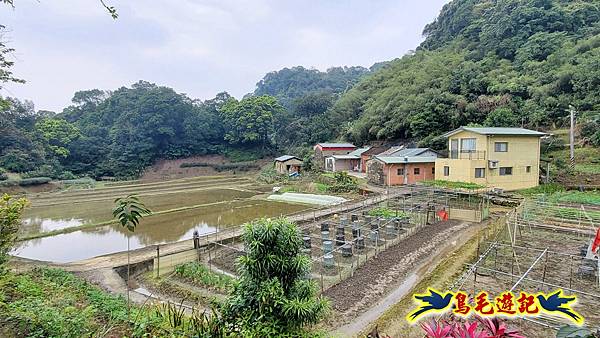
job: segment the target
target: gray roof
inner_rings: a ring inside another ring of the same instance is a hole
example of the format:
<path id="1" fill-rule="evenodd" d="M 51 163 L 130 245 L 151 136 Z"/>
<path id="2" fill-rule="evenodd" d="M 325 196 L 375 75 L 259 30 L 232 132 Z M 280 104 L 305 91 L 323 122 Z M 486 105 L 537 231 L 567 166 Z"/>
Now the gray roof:
<path id="1" fill-rule="evenodd" d="M 357 147 L 352 144 L 348 143 L 320 143 L 316 144 L 322 146 L 320 147 L 329 148 L 355 148 Z"/>
<path id="2" fill-rule="evenodd" d="M 510 135 L 533 136 L 538 136 L 538 137 L 546 135 L 546 133 L 536 131 L 522 128 L 516 128 L 494 127 L 461 127 L 442 135 L 444 137 L 449 137 L 459 132 L 464 131 L 468 131 L 484 135 Z"/>
<path id="3" fill-rule="evenodd" d="M 429 148 L 405 148 L 407 149 L 402 149 L 398 151 L 387 154 L 385 155 L 390 156 L 400 157 L 411 156 L 418 156 L 423 153 L 429 151 L 435 152 Z"/>
<path id="4" fill-rule="evenodd" d="M 367 147 L 363 148 L 359 148 L 347 154 L 334 155 L 328 156 L 337 159 L 360 159 L 362 153 L 363 153 L 369 149 L 371 147 Z"/>
<path id="5" fill-rule="evenodd" d="M 391 164 L 412 163 L 431 163 L 436 161 L 437 157 L 421 156 L 410 156 L 406 157 L 390 156 L 375 156 L 376 159 L 381 161 L 387 164 Z"/>
<path id="6" fill-rule="evenodd" d="M 279 162 L 283 162 L 287 161 L 291 159 L 296 159 L 301 161 L 298 157 L 289 155 L 285 155 L 275 158 L 275 161 Z"/>
<path id="7" fill-rule="evenodd" d="M 364 148 L 360 148 L 356 149 L 348 154 L 349 155 L 351 155 L 359 157 L 366 151 L 370 149 L 370 147 L 362 147 Z"/>
<path id="8" fill-rule="evenodd" d="M 384 156 L 388 156 L 405 148 L 404 144 L 399 146 L 393 146 L 388 149 L 387 150 L 382 152 L 379 154 L 377 155 Z"/>

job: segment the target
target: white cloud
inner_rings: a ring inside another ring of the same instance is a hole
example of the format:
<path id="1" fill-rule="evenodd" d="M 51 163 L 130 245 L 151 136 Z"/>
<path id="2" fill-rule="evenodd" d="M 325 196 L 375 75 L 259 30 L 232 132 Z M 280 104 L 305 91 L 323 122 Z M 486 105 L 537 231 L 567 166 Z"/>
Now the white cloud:
<path id="1" fill-rule="evenodd" d="M 29 81 L 26 85 L 9 85 L 7 89 L 19 97 L 32 99 L 40 109 L 60 110 L 68 104 L 74 91 L 91 88 L 114 89 L 141 79 L 170 86 L 193 97 L 205 99 L 220 91 L 226 90 L 238 97 L 250 91 L 266 72 L 298 65 L 323 69 L 333 66 L 346 65 L 369 66 L 375 62 L 399 57 L 419 43 L 422 27 L 436 16 L 445 0 L 418 1 L 389 1 L 366 2 L 358 0 L 337 1 L 275 0 L 191 0 L 165 1 L 151 0 L 107 1 L 119 10 L 119 20 L 113 21 L 97 0 L 43 0 L 17 3 L 17 10 L 4 9 L 0 14 L 0 20 L 11 28 L 11 46 L 17 49 L 17 63 L 13 72 Z"/>

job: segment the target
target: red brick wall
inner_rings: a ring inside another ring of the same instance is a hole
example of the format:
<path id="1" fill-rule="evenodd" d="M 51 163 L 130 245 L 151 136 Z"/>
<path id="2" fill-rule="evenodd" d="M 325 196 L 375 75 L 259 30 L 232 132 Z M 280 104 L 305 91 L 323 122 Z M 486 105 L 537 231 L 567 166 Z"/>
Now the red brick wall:
<path id="1" fill-rule="evenodd" d="M 398 170 L 396 169 L 406 167 L 405 171 L 407 175 L 407 183 L 410 184 L 427 180 L 433 180 L 435 176 L 433 172 L 433 168 L 435 168 L 435 163 L 422 163 L 400 164 L 388 164 L 384 166 L 385 184 L 388 185 L 400 185 L 404 184 L 404 176 L 397 174 Z M 414 169 L 419 167 L 419 174 L 417 175 L 414 174 Z"/>

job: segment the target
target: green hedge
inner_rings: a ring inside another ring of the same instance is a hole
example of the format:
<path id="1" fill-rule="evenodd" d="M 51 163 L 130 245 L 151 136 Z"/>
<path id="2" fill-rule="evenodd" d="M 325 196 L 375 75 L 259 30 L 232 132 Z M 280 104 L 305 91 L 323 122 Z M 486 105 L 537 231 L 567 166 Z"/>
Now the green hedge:
<path id="1" fill-rule="evenodd" d="M 8 180 L 0 181 L 0 187 L 22 186 L 31 186 L 45 184 L 50 182 L 52 178 L 46 177 L 32 177 L 34 178 L 29 178 L 18 180 Z"/>
<path id="2" fill-rule="evenodd" d="M 28 178 L 20 180 L 19 185 L 22 186 L 26 186 L 39 185 L 49 183 L 52 179 L 48 177 L 31 177 L 33 178 Z"/>
<path id="3" fill-rule="evenodd" d="M 192 162 L 190 163 L 182 163 L 180 166 L 180 168 L 197 167 L 210 167 L 211 165 L 211 164 L 203 162 Z"/>
<path id="4" fill-rule="evenodd" d="M 182 163 L 179 168 L 200 167 L 210 167 L 219 172 L 234 170 L 241 171 L 248 171 L 254 169 L 261 169 L 256 163 L 250 162 L 246 162 L 223 164 L 214 164 L 202 162 L 191 162 L 189 163 Z"/>

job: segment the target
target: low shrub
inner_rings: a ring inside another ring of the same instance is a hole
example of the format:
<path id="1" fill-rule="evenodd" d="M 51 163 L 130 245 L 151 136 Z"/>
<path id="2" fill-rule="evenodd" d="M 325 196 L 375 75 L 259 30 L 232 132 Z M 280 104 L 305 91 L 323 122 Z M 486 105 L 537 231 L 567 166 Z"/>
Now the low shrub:
<path id="1" fill-rule="evenodd" d="M 182 163 L 179 168 L 200 167 L 208 167 L 212 168 L 218 172 L 228 171 L 232 170 L 243 171 L 249 171 L 255 169 L 259 169 L 258 165 L 252 162 L 246 162 L 223 164 L 215 164 L 200 162 L 194 162 L 190 163 Z"/>
<path id="2" fill-rule="evenodd" d="M 267 167 L 263 168 L 257 178 L 258 181 L 263 183 L 270 184 L 283 182 L 287 181 L 287 177 L 286 175 L 282 175 L 277 172 L 272 165 L 268 165 Z"/>
<path id="3" fill-rule="evenodd" d="M 337 172 L 333 174 L 333 184 L 328 187 L 328 192 L 339 193 L 352 192 L 358 190 L 358 185 L 355 179 L 346 172 Z"/>
<path id="4" fill-rule="evenodd" d="M 180 168 L 198 167 L 210 167 L 211 165 L 211 164 L 203 162 L 197 162 L 185 163 L 185 162 L 180 165 Z"/>
<path id="5" fill-rule="evenodd" d="M 14 180 L 9 179 L 5 180 L 0 180 L 0 187 L 7 187 L 18 186 L 20 181 L 21 180 Z"/>
<path id="6" fill-rule="evenodd" d="M 60 180 L 73 180 L 77 179 L 77 176 L 75 175 L 70 171 L 64 171 L 59 174 L 58 174 L 56 178 Z"/>
<path id="7" fill-rule="evenodd" d="M 567 191 L 565 192 L 557 192 L 549 196 L 549 200 L 561 203 L 589 204 L 596 205 L 600 205 L 600 191 Z"/>
<path id="8" fill-rule="evenodd" d="M 399 218 L 403 218 L 408 217 L 406 213 L 402 211 L 393 210 L 393 209 L 386 207 L 379 207 L 372 209 L 367 213 L 371 216 L 379 217 L 387 219 Z"/>
<path id="9" fill-rule="evenodd" d="M 562 185 L 555 183 L 550 183 L 546 184 L 542 184 L 536 187 L 521 190 L 518 192 L 526 196 L 530 195 L 543 194 L 551 194 L 564 191 L 565 189 Z"/>
<path id="10" fill-rule="evenodd" d="M 231 277 L 214 273 L 201 263 L 195 262 L 191 262 L 175 266 L 175 274 L 194 283 L 196 283 L 213 288 L 218 291 L 227 292 L 234 284 L 235 280 Z"/>
<path id="11" fill-rule="evenodd" d="M 247 149 L 225 149 L 225 156 L 232 162 L 245 162 L 254 161 L 262 158 L 264 154 L 257 150 Z"/>
<path id="12" fill-rule="evenodd" d="M 214 165 L 213 168 L 218 172 L 229 171 L 233 170 L 234 171 L 249 171 L 254 169 L 258 169 L 260 168 L 257 164 L 253 163 L 243 162 L 238 163 L 224 164 L 218 165 Z"/>
<path id="13" fill-rule="evenodd" d="M 67 338 L 104 336 L 119 337 L 223 337 L 225 332 L 217 312 L 209 317 L 204 313 L 193 312 L 190 316 L 184 315 L 183 308 L 170 304 L 157 307 L 153 306 L 138 307 L 132 303 L 130 316 L 127 315 L 127 301 L 121 296 L 111 295 L 66 271 L 50 268 L 36 268 L 31 271 L 17 275 L 9 274 L 0 277 L 0 324 L 2 333 L 10 333 L 9 336 L 44 337 L 63 337 Z"/>
<path id="14" fill-rule="evenodd" d="M 89 177 L 82 177 L 84 178 L 69 179 L 60 181 L 65 185 L 92 185 L 92 186 L 96 184 L 96 181 L 93 179 Z"/>
<path id="15" fill-rule="evenodd" d="M 28 186 L 39 185 L 49 183 L 52 179 L 48 177 L 34 177 L 30 178 L 27 178 L 20 180 L 18 184 L 21 186 Z"/>
<path id="16" fill-rule="evenodd" d="M 479 184 L 467 182 L 453 181 L 437 180 L 434 180 L 430 181 L 423 181 L 423 184 L 431 186 L 441 187 L 453 189 L 464 189 L 471 190 L 484 188 L 485 186 Z"/>

